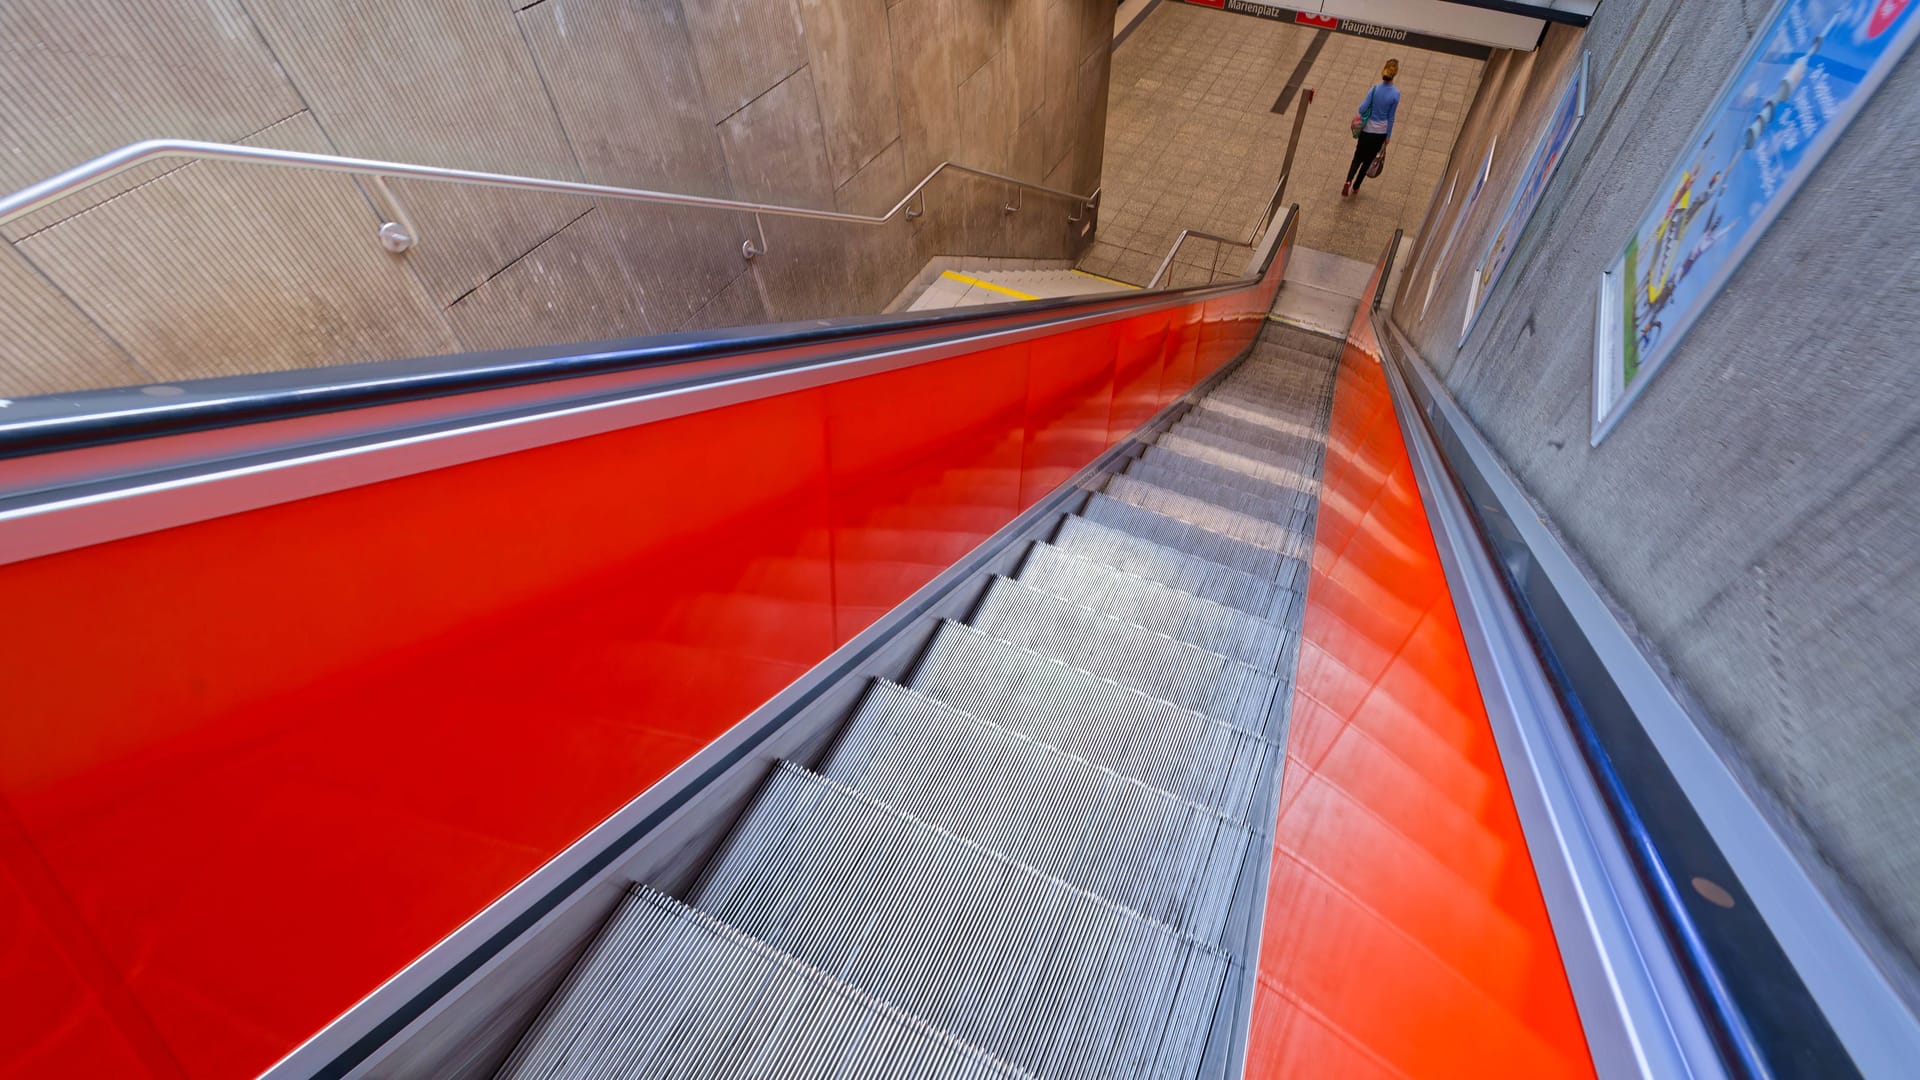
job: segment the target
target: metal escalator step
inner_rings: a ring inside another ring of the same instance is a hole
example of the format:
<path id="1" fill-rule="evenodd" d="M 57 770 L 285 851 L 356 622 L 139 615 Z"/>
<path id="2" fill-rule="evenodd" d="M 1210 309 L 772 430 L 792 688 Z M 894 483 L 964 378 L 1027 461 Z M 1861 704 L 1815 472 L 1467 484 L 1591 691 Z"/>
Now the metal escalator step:
<path id="1" fill-rule="evenodd" d="M 880 1078 L 901 1076 L 1011 1078 L 1029 1075 L 703 913 L 641 885 L 630 892 L 499 1075 L 514 1080 L 597 1079 L 605 1077 L 765 1078 Z"/>
<path id="2" fill-rule="evenodd" d="M 1318 466 L 1324 446 L 1317 441 L 1300 439 L 1214 411 L 1198 409 L 1189 411 L 1173 428 L 1184 434 L 1204 433 L 1231 440 L 1251 448 L 1253 452 L 1269 460 L 1292 462 L 1296 468 L 1307 470 Z"/>
<path id="3" fill-rule="evenodd" d="M 1187 457 L 1158 446 L 1150 446 L 1128 466 L 1126 473 L 1147 482 L 1177 490 L 1187 476 L 1239 491 L 1270 504 L 1295 508 L 1317 508 L 1317 493 L 1276 484 L 1199 459 Z"/>
<path id="4" fill-rule="evenodd" d="M 1110 477 L 1103 492 L 1109 496 L 1154 512 L 1166 515 L 1296 559 L 1304 559 L 1311 553 L 1312 542 L 1302 527 L 1266 520 L 1242 509 L 1250 500 L 1222 503 L 1145 483 L 1121 474 Z"/>
<path id="5" fill-rule="evenodd" d="M 995 577 L 969 623 L 984 632 L 1223 721 L 1248 732 L 1263 733 L 1282 683 L 1278 676 L 1001 577 Z"/>
<path id="6" fill-rule="evenodd" d="M 1096 493 L 1090 497 L 1080 514 L 1089 520 L 1198 557 L 1289 587 L 1304 586 L 1303 562 L 1279 552 L 1249 544 L 1180 519 L 1139 507 L 1104 494 Z"/>
<path id="7" fill-rule="evenodd" d="M 1030 548 L 1014 580 L 1122 620 L 1239 661 L 1262 671 L 1275 671 L 1286 635 L 1281 627 L 1248 614 L 1066 552 L 1049 544 L 1036 542 Z"/>
<path id="8" fill-rule="evenodd" d="M 1277 485 L 1305 490 L 1318 490 L 1314 476 L 1293 467 L 1273 464 L 1240 449 L 1219 445 L 1202 437 L 1189 436 L 1168 432 L 1156 439 L 1156 445 L 1176 453 L 1240 472 Z"/>
<path id="9" fill-rule="evenodd" d="M 821 772 L 830 779 L 907 814 L 1204 941 L 1218 941 L 1249 839 L 1249 828 L 1210 809 L 1119 774 L 891 682 L 875 682 Z"/>
<path id="10" fill-rule="evenodd" d="M 1266 523 L 1274 528 L 1265 531 L 1277 537 L 1309 538 L 1312 534 L 1316 504 L 1302 505 L 1291 497 L 1279 502 L 1249 493 L 1238 486 L 1224 485 L 1193 474 L 1170 474 L 1149 468 L 1141 471 L 1130 469 L 1123 476 L 1128 482 L 1142 485 L 1150 491 L 1164 492 L 1178 497 L 1177 503 L 1162 497 L 1126 493 L 1127 485 L 1117 485 L 1123 489 L 1115 492 L 1116 497 L 1191 520 L 1189 501 L 1195 501 Z M 1215 514 L 1207 520 L 1194 522 L 1255 542 L 1254 537 L 1244 530 L 1254 527 L 1243 521 L 1232 527 L 1217 527 Z"/>
<path id="11" fill-rule="evenodd" d="M 907 681 L 910 688 L 981 719 L 988 720 L 1133 779 L 1218 811 L 1231 820 L 1246 822 L 1259 781 L 1284 749 L 1267 739 L 966 626 L 949 622 L 941 625 Z"/>
<path id="12" fill-rule="evenodd" d="M 1285 409 L 1271 407 L 1224 387 L 1194 403 L 1194 410 L 1216 413 L 1306 442 L 1325 444 L 1325 436 L 1316 423 L 1299 415 L 1311 408 L 1317 411 L 1318 403 Z"/>
<path id="13" fill-rule="evenodd" d="M 1203 559 L 1076 515 L 1063 517 L 1052 543 L 1063 550 L 1138 575 L 1273 622 L 1285 624 L 1297 606 L 1298 593 L 1234 568 Z"/>
<path id="14" fill-rule="evenodd" d="M 1321 460 L 1316 446 L 1311 453 L 1303 452 L 1300 444 L 1289 441 L 1290 445 L 1277 447 L 1266 441 L 1247 438 L 1240 432 L 1223 430 L 1224 425 L 1212 422 L 1205 416 L 1198 419 L 1184 419 L 1168 428 L 1167 434 L 1212 445 L 1303 474 L 1318 473 Z"/>
<path id="15" fill-rule="evenodd" d="M 1229 962 L 1226 955 L 1133 912 L 783 761 L 695 888 L 694 904 L 762 940 L 1041 1078 L 1193 1076 Z"/>

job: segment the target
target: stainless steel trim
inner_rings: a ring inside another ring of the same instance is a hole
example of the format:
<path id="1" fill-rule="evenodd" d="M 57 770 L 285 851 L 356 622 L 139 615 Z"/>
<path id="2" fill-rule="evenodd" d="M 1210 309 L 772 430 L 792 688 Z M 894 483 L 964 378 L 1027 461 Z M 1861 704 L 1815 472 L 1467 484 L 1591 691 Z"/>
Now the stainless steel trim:
<path id="1" fill-rule="evenodd" d="M 1509 599 L 1410 396 L 1400 368 L 1391 360 L 1382 360 L 1396 412 L 1454 602 L 1596 1069 L 1602 1077 L 1723 1077 L 1727 1075 L 1711 1031 L 1694 1004 L 1684 973 L 1666 945 L 1660 919 L 1640 886 L 1629 855 L 1566 722 L 1558 698 Z"/>
<path id="2" fill-rule="evenodd" d="M 1087 196 L 944 160 L 885 213 L 876 216 L 581 182 L 192 140 L 156 139 L 123 146 L 0 199 L 0 226 L 136 166 L 157 159 L 225 160 L 241 163 L 348 173 L 377 177 L 426 180 L 831 221 L 860 225 L 882 225 L 892 220 L 937 177 L 949 169 L 1068 200 L 1078 205 L 1069 220 L 1082 221 L 1080 214 L 1098 204 L 1099 188 Z M 418 233 L 382 185 L 397 220 L 410 238 L 417 239 Z"/>
<path id="3" fill-rule="evenodd" d="M 1920 1022 L 1778 831 L 1553 534 L 1539 519 L 1521 488 L 1445 388 L 1417 356 L 1402 352 L 1398 358 L 1404 370 L 1420 380 L 1433 405 L 1498 499 L 1502 509 L 1628 701 L 1634 713 L 1777 940 L 1863 1076 L 1908 1076 L 1920 1054 Z"/>

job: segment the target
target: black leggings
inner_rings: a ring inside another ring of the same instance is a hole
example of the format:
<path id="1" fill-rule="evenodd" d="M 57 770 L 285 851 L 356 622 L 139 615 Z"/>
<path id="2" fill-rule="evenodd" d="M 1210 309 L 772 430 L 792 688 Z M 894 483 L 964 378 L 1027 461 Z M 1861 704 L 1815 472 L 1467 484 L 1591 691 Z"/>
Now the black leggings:
<path id="1" fill-rule="evenodd" d="M 1362 132 L 1357 138 L 1356 150 L 1348 171 L 1347 182 L 1357 191 L 1366 175 L 1366 170 L 1374 159 L 1380 154 L 1387 140 L 1387 134 Z"/>

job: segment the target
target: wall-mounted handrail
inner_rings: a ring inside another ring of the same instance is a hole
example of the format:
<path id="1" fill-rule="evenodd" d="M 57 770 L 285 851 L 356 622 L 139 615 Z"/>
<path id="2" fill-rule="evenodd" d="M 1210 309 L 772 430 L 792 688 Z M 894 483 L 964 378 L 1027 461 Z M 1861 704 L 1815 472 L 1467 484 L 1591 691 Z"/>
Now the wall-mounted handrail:
<path id="1" fill-rule="evenodd" d="M 193 140 L 157 139 L 126 145 L 0 199 L 0 225 L 4 225 L 138 165 L 161 159 L 218 160 L 371 176 L 378 181 L 390 178 L 415 179 L 829 221 L 868 226 L 884 225 L 904 212 L 909 219 L 921 215 L 907 207 L 937 177 L 949 169 L 1074 202 L 1069 221 L 1082 221 L 1081 213 L 1098 205 L 1100 188 L 1087 196 L 948 161 L 941 162 L 884 214 L 870 215 L 602 184 Z M 382 224 L 381 239 L 392 250 L 406 250 L 419 236 L 383 184 L 380 192 L 394 203 L 395 221 Z"/>

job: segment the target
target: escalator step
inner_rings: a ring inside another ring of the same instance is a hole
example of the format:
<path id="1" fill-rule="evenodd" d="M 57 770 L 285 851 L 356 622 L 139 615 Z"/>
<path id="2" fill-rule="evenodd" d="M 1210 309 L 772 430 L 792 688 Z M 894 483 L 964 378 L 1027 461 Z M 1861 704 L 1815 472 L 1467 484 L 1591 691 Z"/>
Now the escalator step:
<path id="1" fill-rule="evenodd" d="M 1194 500 L 1265 522 L 1297 537 L 1310 536 L 1317 504 L 1300 505 L 1297 500 L 1289 499 L 1278 502 L 1248 492 L 1237 486 L 1219 484 L 1192 474 L 1161 475 L 1159 482 L 1142 472 L 1129 469 L 1123 476 L 1130 481 L 1177 496 L 1184 500 Z M 1115 496 L 1138 505 L 1152 501 L 1165 505 L 1165 499 L 1119 494 Z M 1210 522 L 1197 521 L 1194 523 L 1212 526 Z"/>
<path id="2" fill-rule="evenodd" d="M 1324 445 L 1325 437 L 1304 415 L 1310 410 L 1318 412 L 1318 402 L 1286 409 L 1278 409 L 1243 395 L 1230 386 L 1224 387 L 1195 403 L 1195 411 L 1213 412 L 1306 442 Z"/>
<path id="3" fill-rule="evenodd" d="M 889 807 L 783 761 L 697 885 L 693 903 L 749 934 L 1041 1078 L 1192 1076 L 1196 1069 L 1228 964 L 1226 955 L 1138 914 Z"/>
<path id="4" fill-rule="evenodd" d="M 1317 467 L 1322 449 L 1317 442 L 1303 440 L 1211 410 L 1194 409 L 1173 426 L 1173 430 L 1183 434 L 1203 433 L 1231 440 L 1250 448 L 1249 452 L 1276 463 L 1290 463 L 1293 467 L 1304 470 Z"/>
<path id="5" fill-rule="evenodd" d="M 1258 780 L 1282 749 L 1266 739 L 965 626 L 950 622 L 942 624 L 908 680 L 909 687 L 976 717 L 993 722 L 1138 781 L 1215 810 L 1232 820 L 1246 822 Z"/>
<path id="6" fill-rule="evenodd" d="M 629 894 L 499 1075 L 517 1080 L 657 1076 L 704 1078 L 764 1077 L 879 1078 L 901 1076 L 1011 1078 L 1029 1075 L 736 930 L 721 921 L 643 886 Z"/>
<path id="7" fill-rule="evenodd" d="M 1061 549 L 1283 625 L 1297 605 L 1297 593 L 1230 567 L 1209 561 L 1072 514 L 1063 518 L 1052 542 Z"/>
<path id="8" fill-rule="evenodd" d="M 1308 477 L 1317 472 L 1318 460 L 1305 460 L 1290 454 L 1279 454 L 1266 446 L 1247 441 L 1234 435 L 1224 434 L 1213 428 L 1184 422 L 1169 429 L 1158 441 L 1164 445 L 1176 445 L 1169 440 L 1178 440 L 1180 444 L 1197 444 L 1260 463 L 1265 467 L 1260 474 L 1265 478 L 1292 476 Z"/>
<path id="9" fill-rule="evenodd" d="M 1311 537 L 1304 532 L 1304 523 L 1269 521 L 1245 509 L 1256 500 L 1235 493 L 1224 496 L 1222 502 L 1153 485 L 1119 474 L 1109 478 L 1103 493 L 1114 498 L 1153 512 L 1165 515 L 1295 559 L 1304 559 L 1311 551 Z"/>
<path id="10" fill-rule="evenodd" d="M 1067 600 L 1269 672 L 1279 663 L 1285 635 L 1281 627 L 1253 616 L 1071 554 L 1047 543 L 1033 543 L 1014 580 Z"/>
<path id="11" fill-rule="evenodd" d="M 969 624 L 984 632 L 1220 720 L 1248 732 L 1263 733 L 1274 702 L 1282 687 L 1278 676 L 1001 577 L 994 578 Z"/>
<path id="12" fill-rule="evenodd" d="M 1188 477 L 1238 491 L 1273 506 L 1306 509 L 1317 507 L 1316 493 L 1278 485 L 1198 459 L 1187 457 L 1157 446 L 1151 446 L 1129 464 L 1126 474 L 1156 485 L 1182 491 L 1180 484 Z"/>
<path id="13" fill-rule="evenodd" d="M 1098 766 L 888 681 L 874 683 L 821 774 L 891 807 L 1170 926 L 1200 941 L 1218 941 L 1249 839 L 1248 827 L 1216 812 Z"/>
<path id="14" fill-rule="evenodd" d="M 1240 449 L 1224 447 L 1202 437 L 1194 437 L 1168 432 L 1156 440 L 1156 446 L 1172 452 L 1245 474 L 1278 486 L 1307 491 L 1317 491 L 1315 475 L 1295 468 L 1265 461 Z"/>
<path id="15" fill-rule="evenodd" d="M 1104 494 L 1093 494 L 1080 513 L 1088 520 L 1141 538 L 1288 587 L 1305 586 L 1304 563 L 1278 552 L 1252 545 L 1173 517 L 1141 508 Z"/>

